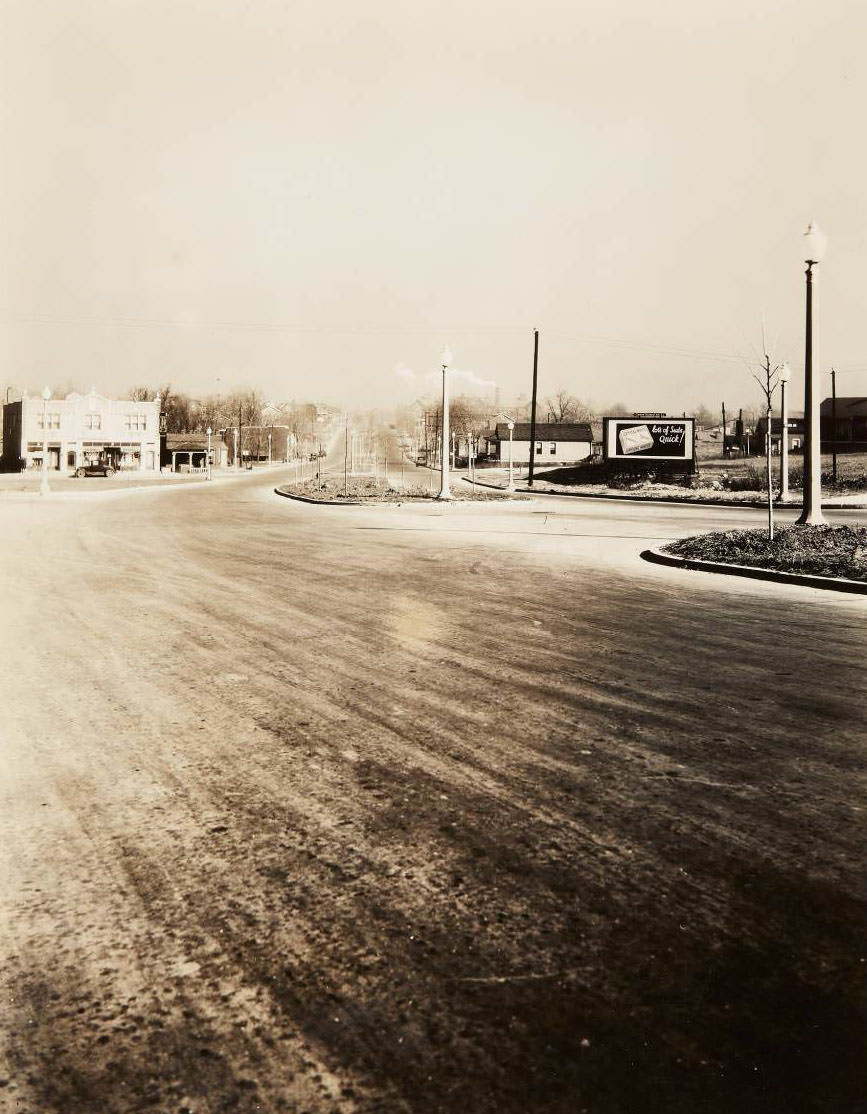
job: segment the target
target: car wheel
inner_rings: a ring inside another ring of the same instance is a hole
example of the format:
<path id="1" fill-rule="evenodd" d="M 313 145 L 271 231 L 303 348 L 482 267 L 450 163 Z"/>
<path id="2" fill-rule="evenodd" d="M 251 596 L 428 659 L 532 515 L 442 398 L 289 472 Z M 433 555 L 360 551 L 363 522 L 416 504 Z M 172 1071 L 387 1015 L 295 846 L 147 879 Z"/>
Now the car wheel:
<path id="1" fill-rule="evenodd" d="M 105 473 L 106 477 L 112 476 L 113 475 L 115 470 L 110 467 L 105 468 Z"/>
<path id="2" fill-rule="evenodd" d="M 78 478 L 82 478 L 85 474 L 84 469 L 79 467 L 75 471 L 75 476 Z"/>

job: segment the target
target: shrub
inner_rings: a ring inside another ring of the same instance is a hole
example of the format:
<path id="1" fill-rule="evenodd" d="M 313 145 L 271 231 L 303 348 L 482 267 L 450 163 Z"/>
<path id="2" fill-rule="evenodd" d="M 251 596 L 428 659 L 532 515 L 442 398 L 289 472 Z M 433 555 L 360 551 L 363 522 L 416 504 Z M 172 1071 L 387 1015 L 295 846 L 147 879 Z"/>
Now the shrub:
<path id="1" fill-rule="evenodd" d="M 721 481 L 725 489 L 731 491 L 767 491 L 767 477 L 766 472 L 750 464 L 741 475 L 721 477 Z"/>

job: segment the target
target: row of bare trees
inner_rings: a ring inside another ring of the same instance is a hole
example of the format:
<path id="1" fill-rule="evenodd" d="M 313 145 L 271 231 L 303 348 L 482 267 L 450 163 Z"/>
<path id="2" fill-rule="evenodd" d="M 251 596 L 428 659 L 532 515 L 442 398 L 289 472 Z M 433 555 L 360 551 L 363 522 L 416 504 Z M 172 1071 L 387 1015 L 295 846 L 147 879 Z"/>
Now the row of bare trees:
<path id="1" fill-rule="evenodd" d="M 161 411 L 166 415 L 166 432 L 171 433 L 205 432 L 209 427 L 214 430 L 262 424 L 265 405 L 260 392 L 254 390 L 236 391 L 226 395 L 211 395 L 201 399 L 195 399 L 184 393 L 173 390 L 171 384 L 165 384 L 160 387 L 136 386 L 129 393 L 129 398 L 139 401 L 150 401 L 159 396 L 161 403 Z"/>
<path id="2" fill-rule="evenodd" d="M 236 390 L 227 394 L 213 394 L 199 399 L 174 389 L 169 382 L 160 386 L 140 385 L 132 388 L 127 397 L 134 400 L 151 401 L 159 396 L 166 423 L 166 433 L 204 433 L 209 427 L 215 434 L 224 433 L 230 452 L 234 451 L 234 429 L 240 429 L 239 453 L 246 457 L 262 458 L 267 454 L 270 432 L 274 457 L 289 457 L 291 445 L 298 454 L 306 455 L 312 452 L 317 442 L 317 407 L 310 403 L 268 403 L 257 389 Z"/>

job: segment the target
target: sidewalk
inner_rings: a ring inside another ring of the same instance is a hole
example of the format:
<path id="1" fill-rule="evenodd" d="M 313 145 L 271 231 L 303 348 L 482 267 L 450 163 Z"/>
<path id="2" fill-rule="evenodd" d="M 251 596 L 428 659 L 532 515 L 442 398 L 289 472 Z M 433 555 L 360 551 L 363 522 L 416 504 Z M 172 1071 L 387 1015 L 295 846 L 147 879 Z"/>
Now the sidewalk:
<path id="1" fill-rule="evenodd" d="M 646 489 L 640 492 L 605 489 L 600 491 L 600 486 L 561 489 L 549 484 L 543 487 L 545 480 L 535 480 L 532 488 L 519 481 L 515 482 L 515 494 L 538 496 L 546 495 L 592 499 L 604 499 L 637 502 L 660 502 L 688 505 L 767 509 L 767 499 L 751 492 L 713 493 L 693 493 L 683 488 L 670 488 L 660 485 L 660 490 Z M 822 507 L 845 507 L 851 509 L 867 509 L 867 492 L 848 495 L 822 495 Z M 801 499 L 790 499 L 785 503 L 774 501 L 775 508 L 799 509 L 802 505 Z M 506 483 L 495 483 L 480 480 L 477 476 L 476 485 L 502 491 L 506 490 Z M 460 478 L 466 483 L 472 482 L 466 474 L 460 472 Z"/>
<path id="2" fill-rule="evenodd" d="M 205 472 L 189 473 L 153 473 L 133 471 L 117 473 L 109 477 L 96 476 L 78 478 L 68 473 L 48 472 L 49 494 L 69 494 L 74 495 L 118 492 L 126 490 L 184 486 L 223 482 L 244 477 L 280 473 L 297 468 L 297 462 L 246 469 L 212 469 L 210 481 Z M 0 497 L 9 494 L 23 494 L 36 495 L 40 493 L 42 477 L 41 470 L 22 473 L 0 473 Z"/>

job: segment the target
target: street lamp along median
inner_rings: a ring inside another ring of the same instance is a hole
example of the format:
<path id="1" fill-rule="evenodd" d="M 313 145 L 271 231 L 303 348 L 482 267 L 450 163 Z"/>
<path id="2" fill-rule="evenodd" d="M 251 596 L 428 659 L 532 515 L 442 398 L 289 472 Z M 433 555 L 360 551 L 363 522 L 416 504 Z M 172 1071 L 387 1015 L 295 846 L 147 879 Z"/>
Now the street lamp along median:
<path id="1" fill-rule="evenodd" d="M 52 393 L 47 384 L 42 390 L 43 408 L 42 417 L 43 437 L 42 466 L 40 488 L 40 495 L 46 495 L 49 491 L 48 474 L 48 434 L 47 411 L 47 403 L 51 398 Z"/>
<path id="2" fill-rule="evenodd" d="M 441 442 L 441 488 L 437 498 L 441 500 L 450 500 L 452 496 L 449 487 L 448 467 L 449 461 L 449 408 L 448 385 L 448 370 L 452 363 L 453 356 L 447 345 L 442 352 L 441 359 L 443 378 L 442 403 Z"/>
<path id="3" fill-rule="evenodd" d="M 821 453 L 819 399 L 815 381 L 819 361 L 818 352 L 819 348 L 814 321 L 814 314 L 816 294 L 816 277 L 813 270 L 823 259 L 827 241 L 815 222 L 811 222 L 804 237 L 804 259 L 807 265 L 806 276 L 805 367 L 805 400 L 804 413 L 805 429 L 803 495 L 803 510 L 797 521 L 797 525 L 826 525 L 821 505 Z"/>
<path id="4" fill-rule="evenodd" d="M 791 377 L 791 370 L 788 363 L 783 363 L 778 376 L 781 390 L 781 439 L 780 488 L 779 500 L 782 504 L 788 501 L 788 414 L 787 387 Z"/>

